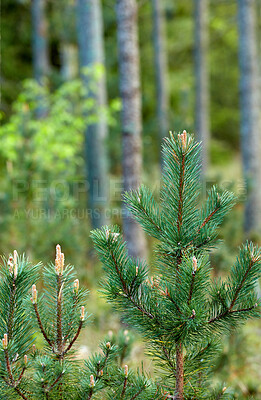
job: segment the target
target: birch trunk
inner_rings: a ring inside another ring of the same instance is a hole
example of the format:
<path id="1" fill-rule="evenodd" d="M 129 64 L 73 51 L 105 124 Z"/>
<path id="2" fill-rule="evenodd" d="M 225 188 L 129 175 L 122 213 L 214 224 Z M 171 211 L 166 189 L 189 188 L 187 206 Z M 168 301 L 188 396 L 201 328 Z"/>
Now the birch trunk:
<path id="1" fill-rule="evenodd" d="M 208 51 L 208 0 L 195 0 L 195 131 L 199 141 L 202 141 L 202 174 L 205 176 L 208 164 L 208 152 L 210 136 L 209 121 L 209 77 L 207 57 Z"/>
<path id="2" fill-rule="evenodd" d="M 97 122 L 91 124 L 86 127 L 85 140 L 86 167 L 87 171 L 89 188 L 88 204 L 92 226 L 94 228 L 107 224 L 106 211 L 106 205 L 109 201 L 108 192 L 107 159 L 105 145 L 105 141 L 107 134 L 107 122 L 104 113 L 102 110 L 107 104 L 105 75 L 104 70 L 101 75 L 95 83 L 96 89 L 90 92 L 90 84 L 93 79 L 83 74 L 82 77 L 83 83 L 88 91 L 88 97 L 92 96 L 95 102 L 95 109 L 98 110 Z M 86 67 L 91 67 L 95 68 L 99 65 L 104 67 L 103 30 L 103 26 L 101 5 L 99 0 L 78 0 L 77 6 L 79 54 L 81 68 Z"/>
<path id="3" fill-rule="evenodd" d="M 260 143 L 260 108 L 258 70 L 258 55 L 257 49 L 255 0 L 238 0 L 238 18 L 239 40 L 239 53 L 240 81 L 239 85 L 240 91 L 240 99 L 241 121 L 240 127 L 241 137 L 241 149 L 243 165 L 243 171 L 247 184 L 247 201 L 245 207 L 245 215 L 244 224 L 245 232 L 258 231 L 261 227 L 261 173 L 260 152 L 261 148 Z"/>
<path id="4" fill-rule="evenodd" d="M 122 124 L 123 176 L 124 186 L 124 190 L 136 189 L 140 184 L 142 164 L 142 155 L 141 132 L 142 128 L 141 113 L 140 73 L 139 62 L 138 38 L 137 25 L 137 5 L 135 0 L 117 0 L 116 4 L 118 47 L 118 53 L 120 76 L 120 94 L 122 102 L 122 114 L 121 118 Z M 144 234 L 141 228 L 135 221 L 124 206 L 123 213 L 123 225 L 125 238 L 128 244 L 128 250 L 130 255 L 134 257 L 145 257 L 146 247 Z"/>

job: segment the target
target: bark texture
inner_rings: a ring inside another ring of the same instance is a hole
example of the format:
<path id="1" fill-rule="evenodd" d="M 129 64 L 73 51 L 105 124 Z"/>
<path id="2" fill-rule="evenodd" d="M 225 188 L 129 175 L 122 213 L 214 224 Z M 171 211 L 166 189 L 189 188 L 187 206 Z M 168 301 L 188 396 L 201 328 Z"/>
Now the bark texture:
<path id="1" fill-rule="evenodd" d="M 153 32 L 154 49 L 155 71 L 156 78 L 157 98 L 157 115 L 159 131 L 159 137 L 161 143 L 162 139 L 168 134 L 169 127 L 168 120 L 168 106 L 169 102 L 168 95 L 167 62 L 166 43 L 166 39 L 164 9 L 164 0 L 152 0 L 153 14 L 153 23 L 154 27 Z"/>
<path id="2" fill-rule="evenodd" d="M 32 0 L 31 6 L 32 28 L 32 44 L 33 72 L 34 78 L 39 84 L 43 84 L 43 78 L 47 76 L 49 71 L 48 49 L 47 42 L 47 24 L 45 12 L 46 0 Z"/>
<path id="3" fill-rule="evenodd" d="M 85 140 L 86 166 L 88 178 L 89 190 L 88 203 L 92 225 L 93 229 L 99 227 L 107 223 L 106 212 L 106 205 L 109 201 L 108 190 L 107 157 L 105 147 L 105 140 L 107 136 L 107 122 L 103 110 L 107 103 L 105 74 L 103 70 L 102 74 L 95 83 L 95 89 L 90 91 L 90 83 L 93 85 L 94 81 L 90 82 L 91 78 L 82 74 L 83 83 L 88 91 L 88 98 L 92 97 L 95 103 L 94 107 L 100 109 L 97 122 L 87 126 L 85 134 Z M 78 0 L 77 7 L 78 33 L 80 67 L 91 67 L 95 68 L 98 64 L 104 66 L 103 29 L 102 12 L 100 0 Z"/>
<path id="4" fill-rule="evenodd" d="M 202 141 L 202 173 L 205 175 L 208 163 L 208 151 L 210 135 L 209 118 L 209 77 L 207 56 L 208 52 L 208 4 L 209 0 L 195 0 L 195 131 L 199 141 Z"/>
<path id="5" fill-rule="evenodd" d="M 120 94 L 122 102 L 122 125 L 123 173 L 124 191 L 137 188 L 140 184 L 142 162 L 141 129 L 142 131 L 141 112 L 140 75 L 139 60 L 138 39 L 137 24 L 137 7 L 136 0 L 117 0 L 116 4 L 117 22 L 118 53 L 120 76 Z M 125 237 L 128 244 L 129 254 L 135 257 L 144 257 L 146 250 L 145 239 L 144 234 L 141 228 L 134 220 L 128 211 L 124 207 L 123 212 L 123 225 Z"/>
<path id="6" fill-rule="evenodd" d="M 182 348 L 182 344 L 177 344 L 176 347 L 176 384 L 174 400 L 183 400 L 184 398 L 184 364 Z"/>
<path id="7" fill-rule="evenodd" d="M 260 98 L 258 74 L 258 58 L 256 28 L 256 4 L 255 0 L 238 0 L 238 17 L 239 39 L 240 93 L 240 101 L 241 121 L 240 125 L 241 139 L 241 149 L 243 165 L 243 171 L 247 184 L 247 201 L 245 207 L 245 212 L 244 227 L 247 234 L 252 231 L 258 231 L 261 227 L 261 171 L 260 152 L 261 148 L 260 137 Z"/>

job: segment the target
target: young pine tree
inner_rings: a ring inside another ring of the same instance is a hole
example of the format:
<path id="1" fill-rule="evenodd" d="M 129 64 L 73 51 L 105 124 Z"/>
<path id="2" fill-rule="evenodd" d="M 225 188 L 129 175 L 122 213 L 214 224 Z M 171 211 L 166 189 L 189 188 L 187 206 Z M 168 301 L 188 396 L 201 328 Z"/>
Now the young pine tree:
<path id="1" fill-rule="evenodd" d="M 204 205 L 198 204 L 201 191 L 200 178 L 200 145 L 185 131 L 181 134 L 172 134 L 166 139 L 163 148 L 164 167 L 160 197 L 160 206 L 156 203 L 150 190 L 143 186 L 124 195 L 126 205 L 136 219 L 147 233 L 158 240 L 155 266 L 157 270 L 157 276 L 149 277 L 149 268 L 145 262 L 129 257 L 118 226 L 108 227 L 92 232 L 92 237 L 106 273 L 103 289 L 107 297 L 123 314 L 126 322 L 135 327 L 141 332 L 147 342 L 150 355 L 156 360 L 163 374 L 164 384 L 169 393 L 168 398 L 178 400 L 223 399 L 231 397 L 225 387 L 212 389 L 210 380 L 212 368 L 220 346 L 221 337 L 249 318 L 260 316 L 260 302 L 255 295 L 255 285 L 261 273 L 261 250 L 248 241 L 239 251 L 239 255 L 226 280 L 212 280 L 209 253 L 216 242 L 218 227 L 235 202 L 234 194 L 225 191 L 219 194 L 215 186 L 210 190 Z"/>
<path id="2" fill-rule="evenodd" d="M 39 295 L 35 282 L 39 279 L 40 265 L 33 266 L 23 257 L 18 257 L 17 252 L 3 263 L 1 270 L 0 289 L 0 333 L 2 340 L 0 347 L 0 398 L 4 400 L 14 400 L 18 399 L 31 400 L 91 400 L 105 399 L 128 400 L 141 399 L 150 400 L 159 398 L 157 386 L 142 374 L 136 374 L 128 370 L 128 366 L 119 367 L 118 358 L 122 356 L 123 347 L 116 346 L 108 341 L 101 344 L 100 351 L 84 361 L 76 358 L 74 352 L 74 346 L 87 320 L 84 305 L 86 301 L 87 291 L 79 287 L 79 283 L 72 266 L 64 266 L 64 256 L 57 244 L 55 265 L 51 264 L 45 267 L 43 277 L 44 285 L 43 294 Z M 34 343 L 36 335 L 40 344 L 36 346 Z"/>

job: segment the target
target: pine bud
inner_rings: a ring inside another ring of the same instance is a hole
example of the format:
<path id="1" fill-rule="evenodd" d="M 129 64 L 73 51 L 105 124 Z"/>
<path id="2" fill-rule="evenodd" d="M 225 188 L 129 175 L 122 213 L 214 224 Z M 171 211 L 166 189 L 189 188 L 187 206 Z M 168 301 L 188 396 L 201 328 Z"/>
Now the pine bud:
<path id="1" fill-rule="evenodd" d="M 85 315 L 85 308 L 83 305 L 81 308 L 81 316 L 80 317 L 81 321 L 84 321 Z"/>
<path id="2" fill-rule="evenodd" d="M 17 277 L 18 269 L 18 263 L 17 265 L 18 259 L 18 254 L 16 250 L 14 250 L 14 279 L 18 278 Z"/>
<path id="3" fill-rule="evenodd" d="M 79 280 L 77 279 L 75 279 L 73 286 L 73 291 L 77 294 L 78 294 L 79 286 Z"/>
<path id="4" fill-rule="evenodd" d="M 90 387 L 93 388 L 95 386 L 94 377 L 92 374 L 90 377 Z"/>
<path id="5" fill-rule="evenodd" d="M 11 256 L 9 256 L 8 263 L 7 263 L 9 267 L 9 271 L 12 276 L 13 273 L 13 266 L 14 268 L 13 257 Z"/>
<path id="6" fill-rule="evenodd" d="M 61 247 L 58 243 L 56 246 L 56 258 L 59 259 L 60 259 L 61 255 Z"/>
<path id="7" fill-rule="evenodd" d="M 222 392 L 223 393 L 226 391 L 227 387 L 223 387 Z"/>
<path id="8" fill-rule="evenodd" d="M 64 264 L 64 255 L 65 254 L 61 253 L 61 246 L 58 244 L 56 247 L 56 251 L 55 266 L 55 270 L 58 275 L 61 274 L 61 275 L 63 274 Z"/>
<path id="9" fill-rule="evenodd" d="M 63 274 L 64 264 L 64 253 L 61 253 L 61 268 L 60 273 Z"/>
<path id="10" fill-rule="evenodd" d="M 139 267 L 137 266 L 136 266 L 136 277 L 138 274 Z"/>
<path id="11" fill-rule="evenodd" d="M 187 133 L 186 130 L 183 130 L 183 133 L 177 136 L 181 139 L 182 147 L 182 149 L 185 150 L 186 146 L 187 137 Z"/>
<path id="12" fill-rule="evenodd" d="M 4 337 L 2 340 L 4 350 L 5 349 L 7 348 L 8 342 L 8 337 L 6 333 L 5 332 Z"/>
<path id="13" fill-rule="evenodd" d="M 104 376 L 103 375 L 103 370 L 101 370 L 100 373 L 100 377 Z"/>
<path id="14" fill-rule="evenodd" d="M 125 330 L 124 331 L 124 336 L 127 336 L 129 332 L 127 329 Z"/>
<path id="15" fill-rule="evenodd" d="M 107 242 L 109 239 L 110 232 L 107 228 L 105 231 L 106 239 Z"/>
<path id="16" fill-rule="evenodd" d="M 110 350 L 111 348 L 111 344 L 112 343 L 108 342 L 106 344 L 107 349 Z"/>
<path id="17" fill-rule="evenodd" d="M 195 274 L 197 270 L 197 260 L 195 256 L 194 255 L 192 260 L 193 262 L 193 274 Z"/>
<path id="18" fill-rule="evenodd" d="M 24 355 L 24 361 L 25 367 L 27 365 L 28 359 L 27 355 Z"/>
<path id="19" fill-rule="evenodd" d="M 124 372 L 126 379 L 128 375 L 128 365 L 125 365 L 124 368 Z"/>
<path id="20" fill-rule="evenodd" d="M 113 243 L 117 241 L 117 240 L 120 235 L 120 233 L 112 233 L 113 239 L 112 241 Z"/>
<path id="21" fill-rule="evenodd" d="M 32 295 L 31 300 L 33 304 L 36 304 L 37 302 L 37 293 L 36 286 L 34 283 L 32 286 Z"/>
<path id="22" fill-rule="evenodd" d="M 32 347 L 32 352 L 35 353 L 36 351 L 36 347 L 34 343 Z"/>

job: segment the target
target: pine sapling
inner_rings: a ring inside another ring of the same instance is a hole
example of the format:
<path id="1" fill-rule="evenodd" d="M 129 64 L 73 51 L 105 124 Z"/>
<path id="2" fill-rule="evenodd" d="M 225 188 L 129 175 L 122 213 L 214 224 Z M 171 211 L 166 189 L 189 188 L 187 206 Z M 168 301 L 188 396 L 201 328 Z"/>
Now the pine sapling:
<path id="1" fill-rule="evenodd" d="M 128 372 L 128 367 L 119 367 L 118 362 L 122 349 L 108 341 L 101 343 L 99 352 L 94 354 L 84 361 L 76 358 L 75 345 L 88 319 L 85 309 L 87 294 L 86 289 L 81 288 L 72 266 L 64 264 L 64 255 L 61 251 L 61 247 L 57 244 L 55 264 L 50 264 L 44 268 L 43 279 L 43 294 L 39 294 L 37 287 L 41 265 L 32 266 L 24 257 L 19 257 L 16 251 L 3 264 L 1 269 L 0 292 L 0 336 L 2 340 L 0 347 L 0 399 L 13 400 L 21 398 L 25 400 L 61 400 L 120 399 L 124 400 L 145 399 L 150 400 L 163 397 L 156 396 L 157 386 L 142 373 Z M 36 336 L 42 339 L 43 344 L 39 346 L 34 344 Z"/>
<path id="2" fill-rule="evenodd" d="M 210 379 L 215 359 L 220 349 L 221 338 L 233 328 L 250 318 L 260 317 L 260 302 L 255 291 L 255 286 L 261 273 L 261 251 L 249 241 L 240 248 L 238 257 L 226 280 L 212 279 L 209 253 L 217 241 L 217 228 L 235 203 L 235 196 L 226 190 L 220 194 L 215 186 L 209 191 L 205 202 L 200 204 L 201 185 L 200 144 L 185 131 L 181 134 L 171 133 L 165 140 L 163 147 L 163 157 L 164 163 L 159 205 L 155 200 L 151 191 L 144 186 L 124 194 L 125 204 L 134 217 L 142 226 L 145 232 L 157 240 L 155 267 L 157 271 L 156 275 L 149 277 L 149 267 L 144 260 L 135 259 L 128 256 L 126 244 L 117 226 L 107 227 L 92 232 L 92 238 L 106 273 L 103 285 L 103 290 L 108 299 L 123 314 L 125 321 L 142 333 L 147 343 L 149 353 L 160 367 L 161 372 L 165 370 L 162 383 L 169 393 L 167 398 L 176 400 L 193 399 L 221 399 L 229 398 L 229 392 L 226 387 L 212 388 Z"/>

